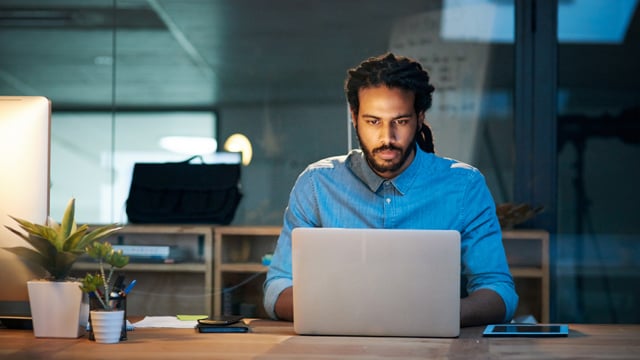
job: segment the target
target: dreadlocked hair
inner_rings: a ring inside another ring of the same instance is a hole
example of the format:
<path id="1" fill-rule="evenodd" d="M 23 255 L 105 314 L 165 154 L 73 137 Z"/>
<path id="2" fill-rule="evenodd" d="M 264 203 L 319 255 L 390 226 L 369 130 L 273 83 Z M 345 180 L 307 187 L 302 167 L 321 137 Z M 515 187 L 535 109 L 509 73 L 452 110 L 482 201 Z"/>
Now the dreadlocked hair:
<path id="1" fill-rule="evenodd" d="M 382 85 L 392 88 L 399 88 L 413 92 L 415 97 L 414 108 L 416 115 L 426 111 L 432 106 L 432 94 L 435 89 L 429 82 L 429 75 L 417 61 L 390 53 L 370 58 L 362 62 L 355 68 L 349 69 L 344 88 L 348 103 L 352 111 L 357 115 L 359 110 L 359 100 L 358 93 L 361 88 L 377 87 Z M 434 149 L 433 135 L 428 125 L 424 122 L 416 139 L 422 151 L 433 153 Z"/>

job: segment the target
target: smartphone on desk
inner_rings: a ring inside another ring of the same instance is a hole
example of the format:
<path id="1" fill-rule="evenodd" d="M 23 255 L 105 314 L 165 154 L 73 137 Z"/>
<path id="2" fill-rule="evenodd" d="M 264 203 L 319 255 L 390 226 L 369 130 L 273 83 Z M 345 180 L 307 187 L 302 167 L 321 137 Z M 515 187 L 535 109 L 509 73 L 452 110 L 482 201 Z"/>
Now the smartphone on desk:
<path id="1" fill-rule="evenodd" d="M 249 327 L 242 322 L 243 316 L 214 316 L 206 319 L 199 319 L 196 328 L 200 333 L 244 333 L 249 332 Z"/>
<path id="2" fill-rule="evenodd" d="M 221 315 L 217 316 L 212 316 L 208 318 L 198 319 L 198 324 L 200 325 L 221 326 L 225 326 L 238 323 L 243 319 L 243 316 L 237 315 Z"/>

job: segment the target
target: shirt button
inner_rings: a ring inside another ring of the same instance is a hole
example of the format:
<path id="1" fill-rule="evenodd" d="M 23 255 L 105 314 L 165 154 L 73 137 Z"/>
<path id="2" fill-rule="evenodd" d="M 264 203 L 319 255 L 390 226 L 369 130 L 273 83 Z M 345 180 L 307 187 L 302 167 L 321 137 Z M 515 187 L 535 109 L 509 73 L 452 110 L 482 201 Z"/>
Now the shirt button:
<path id="1" fill-rule="evenodd" d="M 388 204 L 392 203 L 391 202 L 391 199 L 390 198 L 386 198 L 387 205 Z"/>

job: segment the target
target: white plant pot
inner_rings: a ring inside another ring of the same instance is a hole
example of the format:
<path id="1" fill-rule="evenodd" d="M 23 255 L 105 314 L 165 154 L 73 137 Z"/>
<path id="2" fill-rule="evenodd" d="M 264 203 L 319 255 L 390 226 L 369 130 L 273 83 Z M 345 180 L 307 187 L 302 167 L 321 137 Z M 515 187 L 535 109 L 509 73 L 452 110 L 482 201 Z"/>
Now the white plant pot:
<path id="1" fill-rule="evenodd" d="M 29 298 L 34 334 L 37 337 L 68 338 L 77 338 L 85 334 L 89 315 L 89 303 L 87 294 L 83 293 L 79 287 L 80 283 L 76 281 L 58 282 L 42 280 L 27 281 Z"/>
<path id="2" fill-rule="evenodd" d="M 106 343 L 104 344 L 118 343 L 120 340 L 123 322 L 124 320 L 124 310 L 112 311 L 90 311 L 91 321 L 91 325 L 95 340 L 98 343 Z"/>

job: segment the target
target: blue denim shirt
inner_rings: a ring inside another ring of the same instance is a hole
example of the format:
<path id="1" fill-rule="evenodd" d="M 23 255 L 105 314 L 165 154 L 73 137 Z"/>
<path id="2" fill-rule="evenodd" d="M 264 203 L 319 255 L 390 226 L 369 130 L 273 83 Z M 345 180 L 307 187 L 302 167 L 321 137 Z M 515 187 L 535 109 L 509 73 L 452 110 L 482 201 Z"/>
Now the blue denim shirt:
<path id="1" fill-rule="evenodd" d="M 347 155 L 323 159 L 308 166 L 299 176 L 291 192 L 288 206 L 285 211 L 283 226 L 264 285 L 264 306 L 270 317 L 276 318 L 274 307 L 279 294 L 286 288 L 292 286 L 291 259 L 291 230 L 297 227 L 451 229 L 461 232 L 461 260 L 462 292 L 471 293 L 481 288 L 493 290 L 501 296 L 506 306 L 505 322 L 512 318 L 518 303 L 518 298 L 506 260 L 499 223 L 496 214 L 494 201 L 482 175 L 477 169 L 469 165 L 422 151 L 417 147 L 416 156 L 408 168 L 395 178 L 386 180 L 374 173 L 368 165 L 361 150 L 353 150 Z"/>

